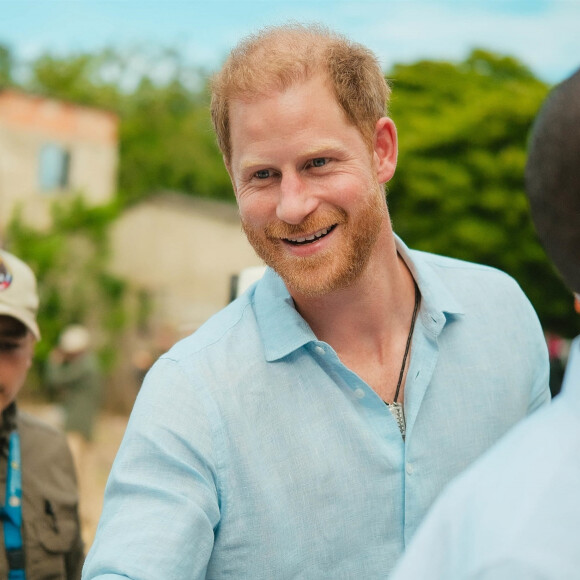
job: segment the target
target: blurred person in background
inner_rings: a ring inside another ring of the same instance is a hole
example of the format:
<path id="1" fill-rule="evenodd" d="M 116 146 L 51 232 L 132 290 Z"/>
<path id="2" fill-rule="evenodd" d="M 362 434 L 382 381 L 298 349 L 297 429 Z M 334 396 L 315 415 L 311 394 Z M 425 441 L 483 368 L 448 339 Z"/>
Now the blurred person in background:
<path id="1" fill-rule="evenodd" d="M 98 361 L 91 344 L 91 336 L 87 328 L 77 323 L 66 327 L 60 335 L 57 347 L 51 351 L 47 365 L 45 378 L 49 391 L 62 405 L 64 412 L 64 426 L 78 473 L 80 496 L 80 514 L 86 541 L 88 542 L 90 531 L 96 527 L 99 514 L 93 513 L 93 507 L 87 504 L 86 498 L 93 497 L 92 492 L 94 484 L 89 475 L 94 473 L 95 451 L 92 444 L 94 438 L 96 422 L 101 408 L 102 396 L 102 377 Z"/>
<path id="2" fill-rule="evenodd" d="M 102 378 L 97 358 L 91 347 L 91 337 L 89 332 L 83 325 L 75 324 L 67 327 L 61 333 L 57 347 L 51 351 L 47 365 L 46 380 L 50 390 L 63 405 L 65 414 L 64 430 L 70 434 L 71 447 L 80 447 L 93 440 L 95 425 L 101 405 L 102 395 Z"/>
<path id="3" fill-rule="evenodd" d="M 554 580 L 580 578 L 580 335 L 572 342 L 561 391 L 552 404 L 518 425 L 444 492 L 426 519 L 391 580 Z M 575 308 L 580 314 L 580 68 L 575 74 L 552 90 L 541 109 L 533 127 L 526 170 L 526 188 L 537 233 L 546 251 L 574 296 Z"/>
<path id="4" fill-rule="evenodd" d="M 384 110 L 390 91 L 375 55 L 368 49 L 322 27 L 293 25 L 264 29 L 240 42 L 212 82 L 212 117 L 248 240 L 268 266 L 261 279 L 193 334 L 157 360 L 145 378 L 107 485 L 103 513 L 84 571 L 85 578 L 130 578 L 142 580 L 222 578 L 278 580 L 294 578 L 385 578 L 441 488 L 517 422 L 549 401 L 547 348 L 536 313 L 515 281 L 499 270 L 409 249 L 393 232 L 384 189 L 396 170 L 397 130 Z"/>
<path id="5" fill-rule="evenodd" d="M 0 506 L 0 578 L 10 580 L 79 580 L 84 558 L 78 512 L 78 495 L 74 464 L 64 434 L 17 409 L 16 398 L 24 383 L 33 358 L 35 342 L 41 338 L 36 321 L 38 299 L 34 274 L 27 265 L 10 253 L 0 249 Z"/>

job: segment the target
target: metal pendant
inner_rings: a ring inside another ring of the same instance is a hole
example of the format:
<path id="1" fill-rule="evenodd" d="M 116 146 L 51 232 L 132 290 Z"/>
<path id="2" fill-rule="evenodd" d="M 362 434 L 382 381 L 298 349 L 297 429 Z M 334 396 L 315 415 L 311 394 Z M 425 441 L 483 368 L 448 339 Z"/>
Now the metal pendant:
<path id="1" fill-rule="evenodd" d="M 406 422 L 405 418 L 403 405 L 398 402 L 393 403 L 389 403 L 387 404 L 390 411 L 397 422 L 399 429 L 400 429 L 403 440 L 405 439 L 406 431 Z"/>

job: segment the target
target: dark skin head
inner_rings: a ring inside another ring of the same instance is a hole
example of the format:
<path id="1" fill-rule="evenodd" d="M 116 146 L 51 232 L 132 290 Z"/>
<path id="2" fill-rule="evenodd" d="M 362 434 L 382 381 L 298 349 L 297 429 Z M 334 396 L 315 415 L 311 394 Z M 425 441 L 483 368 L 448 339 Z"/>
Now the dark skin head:
<path id="1" fill-rule="evenodd" d="M 565 283 L 574 293 L 580 293 L 580 88 L 580 68 L 576 73 L 553 89 L 545 101 L 535 121 L 530 140 L 529 153 L 526 168 L 526 191 L 529 197 L 532 215 L 538 236 L 548 255 L 560 273 Z"/>

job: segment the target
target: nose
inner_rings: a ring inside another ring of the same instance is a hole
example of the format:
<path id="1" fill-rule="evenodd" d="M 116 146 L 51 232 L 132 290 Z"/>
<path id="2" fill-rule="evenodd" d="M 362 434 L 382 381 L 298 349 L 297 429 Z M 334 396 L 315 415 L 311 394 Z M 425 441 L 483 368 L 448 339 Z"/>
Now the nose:
<path id="1" fill-rule="evenodd" d="M 315 210 L 319 202 L 306 185 L 299 174 L 287 173 L 282 176 L 280 183 L 279 197 L 276 212 L 278 219 L 290 224 L 299 224 L 310 214 Z"/>

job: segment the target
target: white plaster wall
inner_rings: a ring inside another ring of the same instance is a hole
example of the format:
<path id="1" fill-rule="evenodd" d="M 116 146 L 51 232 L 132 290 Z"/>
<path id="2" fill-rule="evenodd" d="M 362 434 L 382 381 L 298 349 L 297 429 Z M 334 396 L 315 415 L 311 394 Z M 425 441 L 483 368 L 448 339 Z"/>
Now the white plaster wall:
<path id="1" fill-rule="evenodd" d="M 154 298 L 156 318 L 175 326 L 182 335 L 192 331 L 213 314 L 225 306 L 229 300 L 230 277 L 244 268 L 261 264 L 240 228 L 236 207 L 220 203 L 175 196 L 162 197 L 142 203 L 126 212 L 114 225 L 111 231 L 111 271 L 129 280 L 135 287 L 148 290 Z"/>

